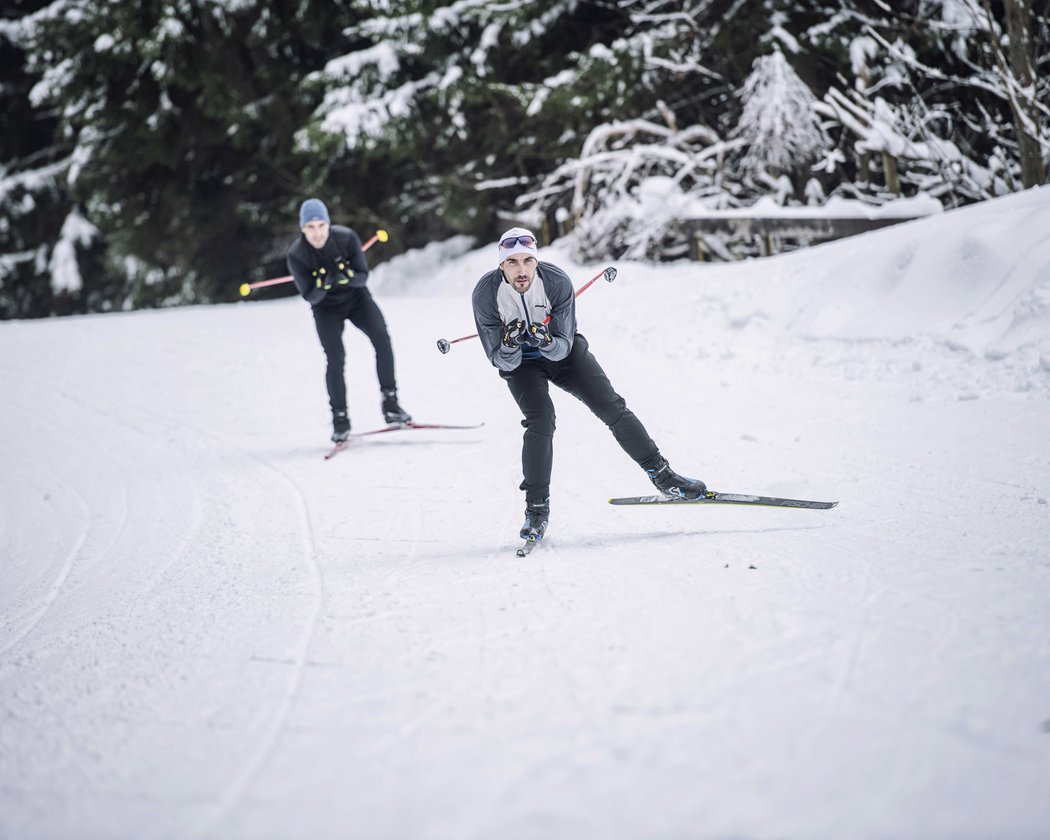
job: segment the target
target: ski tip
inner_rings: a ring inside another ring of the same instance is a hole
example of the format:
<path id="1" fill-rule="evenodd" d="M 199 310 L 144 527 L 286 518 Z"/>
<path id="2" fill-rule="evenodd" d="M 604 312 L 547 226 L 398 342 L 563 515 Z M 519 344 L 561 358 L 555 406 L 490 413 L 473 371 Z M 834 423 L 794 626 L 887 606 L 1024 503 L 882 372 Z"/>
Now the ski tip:
<path id="1" fill-rule="evenodd" d="M 338 443 L 324 455 L 324 460 L 330 460 L 343 451 L 349 446 L 349 440 Z"/>
<path id="2" fill-rule="evenodd" d="M 530 536 L 525 541 L 516 551 L 516 555 L 519 557 L 524 557 L 530 554 L 539 542 L 542 537 L 538 538 L 535 536 Z"/>
<path id="3" fill-rule="evenodd" d="M 614 497 L 607 500 L 608 504 L 617 505 L 661 504 L 668 504 L 684 502 L 687 500 L 677 499 L 661 495 L 649 495 L 651 496 L 628 497 Z"/>

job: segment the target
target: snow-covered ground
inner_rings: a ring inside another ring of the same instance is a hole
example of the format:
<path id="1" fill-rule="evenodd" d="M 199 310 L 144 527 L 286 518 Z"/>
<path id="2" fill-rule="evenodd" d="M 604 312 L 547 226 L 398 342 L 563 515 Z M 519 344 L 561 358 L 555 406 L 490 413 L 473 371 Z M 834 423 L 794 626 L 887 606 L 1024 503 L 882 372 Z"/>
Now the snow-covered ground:
<path id="1" fill-rule="evenodd" d="M 834 511 L 727 508 L 612 508 L 606 497 L 652 491 L 597 419 L 560 391 L 550 535 L 530 558 L 514 557 L 521 516 L 519 415 L 505 387 L 472 340 L 439 355 L 434 342 L 474 332 L 468 295 L 496 248 L 453 255 L 453 244 L 402 256 L 379 267 L 371 282 L 394 333 L 403 403 L 420 420 L 486 424 L 471 432 L 404 432 L 364 439 L 329 463 L 322 357 L 306 304 L 299 299 L 0 324 L 0 839 L 52 838 L 418 838 L 425 840 L 568 838 L 1047 838 L 1050 824 L 1050 190 L 1041 189 L 789 255 L 734 265 L 619 263 L 615 284 L 596 283 L 579 301 L 580 326 L 612 380 L 677 469 L 722 490 L 840 500 Z M 349 331 L 351 411 L 357 431 L 381 424 L 368 342 Z M 565 247 L 541 252 L 583 283 L 604 266 L 573 264 Z"/>

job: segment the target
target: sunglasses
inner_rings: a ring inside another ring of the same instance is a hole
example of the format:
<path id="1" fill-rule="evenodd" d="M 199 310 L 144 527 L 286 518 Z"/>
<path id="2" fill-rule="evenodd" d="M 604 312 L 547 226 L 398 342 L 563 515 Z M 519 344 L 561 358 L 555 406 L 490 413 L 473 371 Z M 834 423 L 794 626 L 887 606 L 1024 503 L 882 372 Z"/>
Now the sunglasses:
<path id="1" fill-rule="evenodd" d="M 521 236 L 509 237 L 501 241 L 500 246 L 506 249 L 514 247 L 518 244 L 526 248 L 533 248 L 536 244 L 536 239 L 531 236 L 523 235 Z"/>

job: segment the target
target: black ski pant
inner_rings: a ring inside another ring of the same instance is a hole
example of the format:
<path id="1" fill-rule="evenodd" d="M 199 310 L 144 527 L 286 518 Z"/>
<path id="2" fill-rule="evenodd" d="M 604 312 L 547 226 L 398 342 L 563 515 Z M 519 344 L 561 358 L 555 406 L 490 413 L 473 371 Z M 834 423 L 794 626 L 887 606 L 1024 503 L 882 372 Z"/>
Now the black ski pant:
<path id="1" fill-rule="evenodd" d="M 377 376 L 382 390 L 397 390 L 393 353 L 385 319 L 367 288 L 353 288 L 342 291 L 336 299 L 326 298 L 312 309 L 317 333 L 327 360 L 326 383 L 331 409 L 335 411 L 347 411 L 347 402 L 344 372 L 346 356 L 343 338 L 344 322 L 348 320 L 369 338 L 375 350 Z"/>
<path id="2" fill-rule="evenodd" d="M 524 430 L 522 456 L 523 481 L 519 488 L 525 491 L 527 503 L 543 501 L 548 498 L 552 470 L 555 411 L 549 392 L 549 382 L 578 398 L 608 427 L 623 450 L 644 469 L 654 468 L 660 459 L 659 450 L 640 421 L 627 407 L 625 401 L 613 388 L 608 378 L 588 348 L 588 343 L 583 335 L 577 334 L 571 351 L 565 359 L 555 362 L 544 359 L 524 360 L 514 371 L 501 371 L 500 375 L 506 382 L 524 417 L 522 424 Z"/>

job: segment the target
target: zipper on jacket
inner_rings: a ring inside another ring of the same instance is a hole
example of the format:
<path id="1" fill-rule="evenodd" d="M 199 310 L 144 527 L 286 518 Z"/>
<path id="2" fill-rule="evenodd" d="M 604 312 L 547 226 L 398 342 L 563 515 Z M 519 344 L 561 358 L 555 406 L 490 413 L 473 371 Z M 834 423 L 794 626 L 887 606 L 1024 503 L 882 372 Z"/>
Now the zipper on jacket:
<path id="1" fill-rule="evenodd" d="M 529 315 L 529 312 L 524 293 L 519 293 L 523 310 L 525 317 L 526 326 L 531 326 L 532 322 Z"/>

